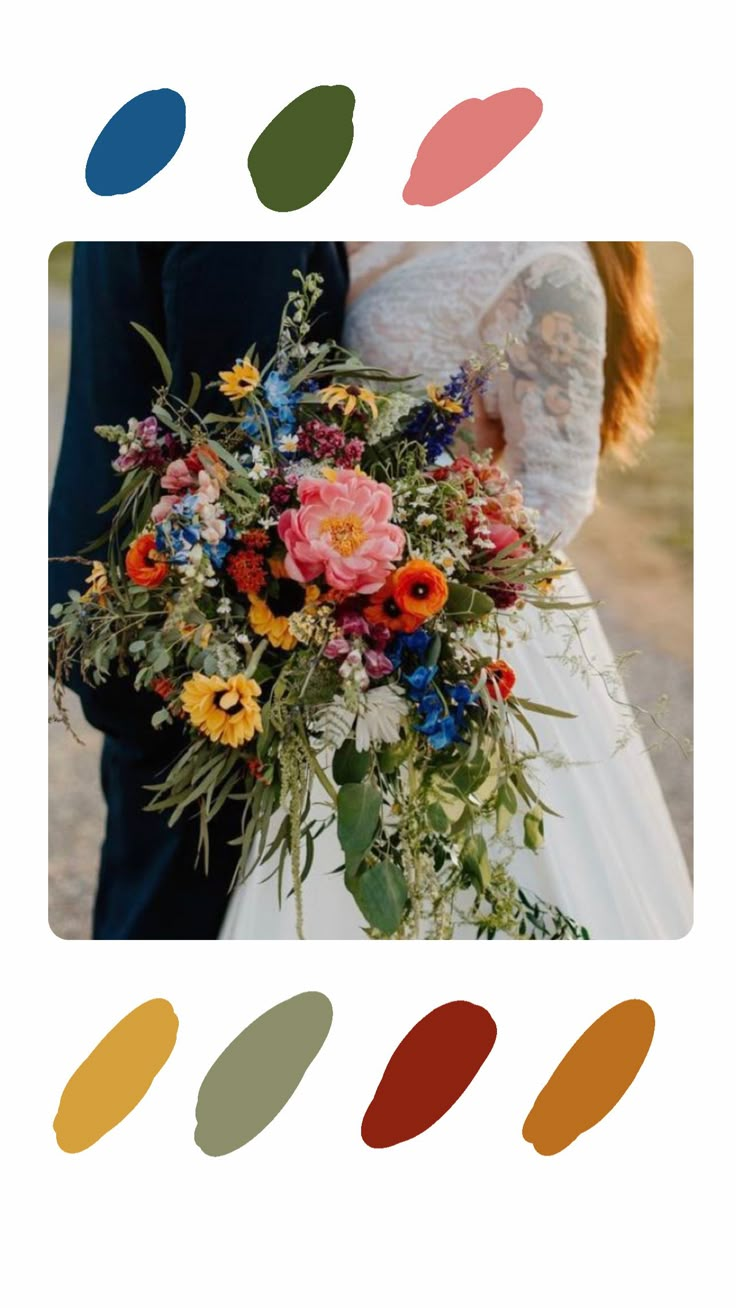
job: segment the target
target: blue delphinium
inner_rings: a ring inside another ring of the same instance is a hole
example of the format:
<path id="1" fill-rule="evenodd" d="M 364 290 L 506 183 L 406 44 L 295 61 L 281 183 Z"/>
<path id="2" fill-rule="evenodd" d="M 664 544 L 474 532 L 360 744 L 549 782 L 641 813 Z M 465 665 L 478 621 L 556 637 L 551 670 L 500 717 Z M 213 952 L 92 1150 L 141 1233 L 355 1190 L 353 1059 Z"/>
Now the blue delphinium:
<path id="1" fill-rule="evenodd" d="M 420 628 L 412 633 L 399 633 L 392 640 L 386 651 L 395 669 L 400 666 L 407 653 L 414 654 L 419 658 L 423 658 L 431 642 L 431 637 L 424 629 Z"/>
<path id="2" fill-rule="evenodd" d="M 263 383 L 263 389 L 266 399 L 266 409 L 271 427 L 278 427 L 280 434 L 291 434 L 296 428 L 296 406 L 298 402 L 298 394 L 291 391 L 288 378 L 277 372 L 273 372 L 268 375 Z"/>
<path id="3" fill-rule="evenodd" d="M 453 685 L 443 684 L 439 687 L 425 691 L 424 687 L 431 687 L 437 668 L 421 668 L 405 679 L 409 684 L 408 696 L 416 703 L 421 720 L 414 728 L 426 737 L 434 749 L 441 749 L 461 739 L 467 708 L 477 701 L 477 695 L 464 682 Z M 417 677 L 416 672 L 424 672 L 431 675 L 424 677 Z"/>
<path id="4" fill-rule="evenodd" d="M 403 435 L 415 439 L 426 446 L 428 462 L 432 464 L 447 460 L 458 428 L 463 421 L 472 415 L 474 394 L 485 383 L 485 374 L 464 364 L 450 379 L 442 389 L 437 391 L 435 399 L 430 399 L 413 409 L 407 423 L 403 429 Z M 442 400 L 450 401 L 453 406 L 452 410 L 442 407 Z"/>
<path id="5" fill-rule="evenodd" d="M 297 408 L 300 393 L 291 391 L 288 377 L 279 372 L 270 372 L 261 384 L 264 398 L 263 409 L 272 431 L 277 431 L 280 436 L 290 435 L 295 431 L 297 423 Z M 259 440 L 263 434 L 256 412 L 248 412 L 240 423 L 240 430 L 252 439 Z"/>
<path id="6" fill-rule="evenodd" d="M 168 558 L 171 563 L 181 566 L 188 564 L 191 550 L 196 543 L 201 543 L 203 551 L 209 558 L 215 568 L 221 567 L 231 548 L 231 544 L 234 537 L 230 519 L 225 518 L 226 530 L 225 535 L 215 543 L 201 540 L 201 525 L 197 517 L 198 497 L 193 493 L 183 498 L 181 502 L 176 506 L 175 513 L 158 525 L 155 532 L 155 545 L 157 550 Z"/>

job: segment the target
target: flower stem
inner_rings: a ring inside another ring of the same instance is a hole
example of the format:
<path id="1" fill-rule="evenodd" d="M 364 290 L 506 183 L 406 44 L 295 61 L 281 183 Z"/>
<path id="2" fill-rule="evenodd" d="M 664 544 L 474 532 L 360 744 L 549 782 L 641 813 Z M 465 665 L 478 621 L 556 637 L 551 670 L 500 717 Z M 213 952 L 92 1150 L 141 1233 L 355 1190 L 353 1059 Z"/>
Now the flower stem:
<path id="1" fill-rule="evenodd" d="M 264 637 L 256 647 L 248 663 L 243 675 L 247 678 L 251 678 L 257 668 L 262 656 L 268 645 L 268 640 Z"/>
<path id="2" fill-rule="evenodd" d="M 308 762 L 334 805 L 337 805 L 338 793 L 332 784 L 320 764 L 309 742 L 302 717 L 298 715 L 297 719 L 299 732 Z"/>
<path id="3" fill-rule="evenodd" d="M 300 871 L 301 815 L 302 803 L 301 770 L 299 770 L 299 780 L 294 776 L 290 794 L 290 853 L 291 871 L 294 891 L 296 919 L 296 932 L 298 940 L 304 940 L 304 923 L 302 885 Z"/>

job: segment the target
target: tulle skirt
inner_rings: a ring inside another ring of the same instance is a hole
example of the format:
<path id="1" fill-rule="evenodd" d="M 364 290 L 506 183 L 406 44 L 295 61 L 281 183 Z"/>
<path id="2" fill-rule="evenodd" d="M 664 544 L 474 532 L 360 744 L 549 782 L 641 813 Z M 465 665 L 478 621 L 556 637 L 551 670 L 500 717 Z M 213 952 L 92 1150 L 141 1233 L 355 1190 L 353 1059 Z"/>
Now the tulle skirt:
<path id="1" fill-rule="evenodd" d="M 524 621 L 528 638 L 515 641 L 505 656 L 516 671 L 518 696 L 577 714 L 572 720 L 536 715 L 532 719 L 546 757 L 535 765 L 536 788 L 544 802 L 561 817 L 545 816 L 545 844 L 539 851 L 518 850 L 510 869 L 518 885 L 553 904 L 588 929 L 592 939 L 682 938 L 692 924 L 692 889 L 690 875 L 649 755 L 632 718 L 608 642 L 594 609 L 577 614 L 582 639 L 572 636 L 569 620 L 560 612 L 547 612 L 544 617 L 526 607 Z M 365 939 L 364 921 L 337 868 L 343 860 L 334 823 L 318 838 L 312 867 L 303 886 L 304 935 L 313 939 Z M 296 916 L 287 862 L 279 908 L 274 861 L 256 869 L 233 890 L 221 934 L 223 939 L 279 939 L 296 937 Z M 579 576 L 573 571 L 562 580 L 559 595 L 574 600 L 589 599 Z M 475 929 L 463 924 L 455 937 L 475 939 Z M 320 786 L 314 786 L 313 803 L 327 802 Z"/>

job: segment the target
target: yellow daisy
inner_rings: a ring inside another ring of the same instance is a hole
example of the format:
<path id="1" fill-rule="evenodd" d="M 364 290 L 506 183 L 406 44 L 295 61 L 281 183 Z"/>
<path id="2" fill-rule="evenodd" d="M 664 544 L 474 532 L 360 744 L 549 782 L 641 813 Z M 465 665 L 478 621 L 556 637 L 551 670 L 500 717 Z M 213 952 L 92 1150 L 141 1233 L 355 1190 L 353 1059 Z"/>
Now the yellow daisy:
<path id="1" fill-rule="evenodd" d="M 459 403 L 443 393 L 442 388 L 435 384 L 429 384 L 426 389 L 430 399 L 435 406 L 449 413 L 463 413 L 463 406 Z"/>
<path id="2" fill-rule="evenodd" d="M 235 748 L 252 739 L 255 733 L 262 730 L 261 710 L 257 700 L 261 693 L 261 689 L 257 682 L 238 674 L 227 679 L 196 672 L 184 685 L 181 692 L 181 704 L 193 724 L 212 740 Z"/>
<path id="3" fill-rule="evenodd" d="M 329 409 L 339 405 L 343 407 L 345 417 L 350 416 L 359 404 L 365 405 L 376 419 L 378 413 L 375 393 L 366 388 L 356 385 L 345 386 L 339 385 L 334 385 L 325 389 L 322 393 L 322 398 Z"/>
<path id="4" fill-rule="evenodd" d="M 93 561 L 91 574 L 85 579 L 89 587 L 81 597 L 81 602 L 89 602 L 95 598 L 101 606 L 106 605 L 105 593 L 109 590 L 110 586 L 105 565 L 98 561 Z"/>
<path id="5" fill-rule="evenodd" d="M 242 398 L 250 394 L 260 382 L 260 372 L 250 360 L 246 359 L 236 363 L 232 370 L 218 372 L 223 384 L 219 388 L 222 393 L 234 400 Z"/>

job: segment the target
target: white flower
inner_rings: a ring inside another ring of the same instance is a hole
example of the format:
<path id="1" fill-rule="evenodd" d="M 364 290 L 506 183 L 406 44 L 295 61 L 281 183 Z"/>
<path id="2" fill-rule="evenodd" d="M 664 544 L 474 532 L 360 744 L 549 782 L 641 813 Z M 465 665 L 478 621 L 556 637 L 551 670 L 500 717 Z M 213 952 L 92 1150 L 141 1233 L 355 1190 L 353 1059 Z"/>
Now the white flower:
<path id="1" fill-rule="evenodd" d="M 387 685 L 368 690 L 359 706 L 355 731 L 356 747 L 359 752 L 363 752 L 378 744 L 396 743 L 400 739 L 401 722 L 408 710 L 403 698 L 403 690 L 398 687 Z"/>
<path id="2" fill-rule="evenodd" d="M 348 736 L 355 720 L 355 711 L 349 708 L 342 696 L 337 696 L 332 703 L 318 710 L 315 715 L 314 722 L 314 729 L 321 735 L 322 747 L 339 748 Z"/>
<path id="3" fill-rule="evenodd" d="M 263 479 L 267 475 L 268 471 L 266 465 L 260 462 L 254 464 L 248 475 L 251 480 L 258 481 Z"/>
<path id="4" fill-rule="evenodd" d="M 299 441 L 296 434 L 285 433 L 277 438 L 277 448 L 284 453 L 297 453 Z"/>
<path id="5" fill-rule="evenodd" d="M 220 600 L 217 606 L 217 612 L 222 615 L 230 615 L 232 606 L 231 601 L 227 596 L 223 596 Z"/>
<path id="6" fill-rule="evenodd" d="M 416 522 L 418 527 L 422 528 L 431 526 L 436 521 L 437 515 L 431 513 L 423 512 L 417 515 Z"/>

